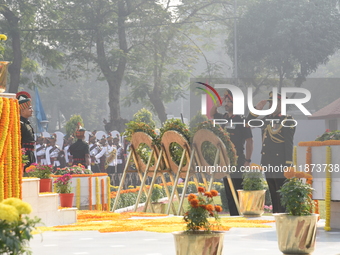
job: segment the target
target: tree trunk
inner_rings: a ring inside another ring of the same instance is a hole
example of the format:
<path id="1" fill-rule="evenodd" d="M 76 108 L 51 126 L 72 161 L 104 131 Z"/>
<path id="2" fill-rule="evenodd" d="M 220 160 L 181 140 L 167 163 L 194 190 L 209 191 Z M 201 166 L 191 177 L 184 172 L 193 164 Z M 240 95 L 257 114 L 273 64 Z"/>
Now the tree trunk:
<path id="1" fill-rule="evenodd" d="M 9 65 L 8 70 L 8 71 L 10 75 L 10 83 L 9 90 L 8 88 L 9 93 L 17 93 L 18 91 L 19 84 L 20 80 L 20 75 L 22 59 L 22 55 L 20 37 L 20 31 L 18 23 L 19 22 L 19 18 L 15 16 L 13 12 L 6 7 L 2 7 L 0 10 L 1 14 L 3 14 L 10 26 L 9 37 L 11 37 L 12 43 L 13 56 L 13 60 L 11 64 Z"/>
<path id="2" fill-rule="evenodd" d="M 120 89 L 123 79 L 126 67 L 127 60 L 126 59 L 126 55 L 128 51 L 125 28 L 126 12 L 124 8 L 124 3 L 120 1 L 118 3 L 118 31 L 119 49 L 123 52 L 119 58 L 117 69 L 113 72 L 111 69 L 105 53 L 104 39 L 100 29 L 97 32 L 96 48 L 97 52 L 99 66 L 108 83 L 109 89 L 109 101 L 108 103 L 110 111 L 110 121 L 105 126 L 106 131 L 110 131 L 117 130 L 120 132 L 124 131 L 127 120 L 121 118 L 120 113 Z M 101 16 L 99 12 L 97 19 L 99 21 L 98 24 L 101 24 Z"/>
<path id="3" fill-rule="evenodd" d="M 160 120 L 162 124 L 167 120 L 167 115 L 166 113 L 164 104 L 162 100 L 159 91 L 158 93 L 158 89 L 155 89 L 152 91 L 153 92 L 148 94 L 150 101 L 154 107 L 155 110 L 157 115 Z"/>

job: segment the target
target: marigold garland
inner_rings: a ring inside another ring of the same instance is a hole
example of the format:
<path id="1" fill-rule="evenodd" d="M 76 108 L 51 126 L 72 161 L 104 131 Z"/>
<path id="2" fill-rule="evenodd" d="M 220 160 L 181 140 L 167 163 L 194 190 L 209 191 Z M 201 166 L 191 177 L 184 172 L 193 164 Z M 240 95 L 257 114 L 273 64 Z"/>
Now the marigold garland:
<path id="1" fill-rule="evenodd" d="M 107 180 L 107 200 L 108 198 L 107 205 L 107 211 L 110 211 L 111 203 L 111 201 L 110 190 L 111 192 L 110 187 L 110 178 L 108 175 Z"/>
<path id="2" fill-rule="evenodd" d="M 89 210 L 92 210 L 92 177 L 90 177 L 88 178 L 89 184 Z"/>
<path id="3" fill-rule="evenodd" d="M 9 197 L 14 197 L 21 198 L 21 187 L 22 175 L 21 171 L 22 167 L 21 148 L 20 143 L 21 133 L 20 129 L 19 112 L 18 102 L 16 99 L 0 97 L 0 169 L 0 201 Z"/>
<path id="4" fill-rule="evenodd" d="M 325 225 L 324 229 L 327 231 L 330 231 L 331 229 L 330 225 L 331 215 L 331 192 L 332 180 L 331 169 L 330 165 L 332 162 L 332 155 L 331 148 L 332 147 L 328 146 L 326 148 L 326 165 L 327 163 L 326 172 L 326 185 L 325 204 L 326 212 L 325 221 Z"/>
<path id="5" fill-rule="evenodd" d="M 104 179 L 101 179 L 100 181 L 101 195 L 101 199 L 102 209 L 103 211 L 107 209 L 105 207 L 106 205 L 104 198 L 105 193 L 104 192 Z"/>
<path id="6" fill-rule="evenodd" d="M 131 213 L 116 213 L 100 211 L 78 211 L 77 216 L 77 223 L 70 225 L 51 227 L 39 227 L 40 230 L 45 231 L 85 231 L 96 230 L 102 233 L 113 232 L 142 231 L 140 230 L 146 231 L 163 233 L 167 233 L 184 230 L 185 223 L 181 217 L 163 217 L 167 215 L 161 214 L 143 213 L 139 212 Z M 231 227 L 262 228 L 271 228 L 271 225 L 266 225 L 263 223 L 269 223 L 276 222 L 273 220 L 253 220 L 240 217 L 223 217 L 221 220 L 221 225 L 218 230 L 228 231 Z M 145 219 L 145 217 L 152 217 L 152 219 Z M 133 219 L 132 217 L 138 217 L 137 219 Z"/>
<path id="7" fill-rule="evenodd" d="M 299 141 L 298 146 L 312 146 L 310 147 L 319 146 L 325 146 L 336 145 L 340 145 L 340 140 L 328 140 L 324 141 L 310 141 L 300 142 Z"/>
<path id="8" fill-rule="evenodd" d="M 80 179 L 77 179 L 76 188 L 76 206 L 79 210 L 80 208 L 80 204 L 81 188 L 81 184 Z"/>
<path id="9" fill-rule="evenodd" d="M 96 188 L 95 186 L 96 194 L 96 210 L 102 210 L 102 207 L 100 197 L 100 193 L 99 178 L 97 177 L 95 178 L 95 182 Z"/>

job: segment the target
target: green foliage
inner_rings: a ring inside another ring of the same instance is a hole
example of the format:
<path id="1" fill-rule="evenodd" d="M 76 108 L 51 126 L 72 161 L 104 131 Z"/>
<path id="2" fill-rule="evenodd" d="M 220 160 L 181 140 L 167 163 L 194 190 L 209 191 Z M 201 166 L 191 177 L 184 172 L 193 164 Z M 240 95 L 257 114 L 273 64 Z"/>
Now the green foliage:
<path id="1" fill-rule="evenodd" d="M 339 10 L 335 1 L 316 0 L 312 1 L 300 0 L 289 0 L 285 1 L 277 0 L 259 0 L 251 2 L 246 0 L 237 23 L 237 31 L 238 41 L 237 45 L 238 57 L 238 72 L 240 77 L 250 78 L 250 84 L 257 83 L 256 87 L 260 89 L 260 85 L 267 85 L 274 86 L 267 81 L 267 77 L 276 78 L 280 87 L 284 85 L 283 81 L 288 79 L 293 80 L 294 86 L 300 86 L 307 76 L 314 72 L 319 66 L 328 62 L 329 58 L 339 49 L 340 33 Z M 228 43 L 228 48 L 229 56 L 234 57 L 234 33 L 229 33 Z"/>
<path id="2" fill-rule="evenodd" d="M 84 127 L 83 120 L 81 116 L 79 115 L 73 115 L 67 122 L 65 126 L 66 132 L 67 137 L 74 135 L 74 134 L 78 127 L 78 123 L 80 123 L 82 127 Z"/>
<path id="3" fill-rule="evenodd" d="M 315 141 L 319 141 L 334 140 L 340 140 L 340 130 L 336 130 L 332 131 L 326 130 L 324 134 L 316 139 Z"/>
<path id="4" fill-rule="evenodd" d="M 194 133 L 201 129 L 207 129 L 211 131 L 222 140 L 222 141 L 226 147 L 231 166 L 235 166 L 237 163 L 237 156 L 236 151 L 232 142 L 231 141 L 228 133 L 218 125 L 214 127 L 212 121 L 205 121 L 203 122 L 198 124 L 196 128 L 193 129 L 193 133 Z M 213 165 L 214 164 L 215 156 L 217 149 L 215 146 L 208 142 L 204 142 L 202 148 L 202 153 L 207 162 L 211 165 Z"/>
<path id="5" fill-rule="evenodd" d="M 208 121 L 208 119 L 204 114 L 203 116 L 199 110 L 196 115 L 190 120 L 190 125 L 189 123 L 190 129 L 190 130 L 194 130 L 199 124 L 205 121 Z"/>
<path id="6" fill-rule="evenodd" d="M 313 188 L 308 184 L 303 182 L 298 178 L 294 177 L 286 180 L 286 181 L 278 192 L 280 193 L 281 197 L 281 204 L 286 207 L 286 211 L 291 215 L 296 216 L 306 215 L 310 215 L 313 207 L 314 203 L 311 197 L 312 197 Z"/>
<path id="7" fill-rule="evenodd" d="M 188 211 L 184 215 L 184 220 L 187 224 L 186 228 L 188 232 L 192 232 L 194 233 L 201 230 L 208 232 L 211 232 L 211 224 L 208 220 L 209 217 L 214 217 L 217 222 L 219 221 L 219 217 L 218 212 L 222 212 L 222 207 L 214 205 L 213 197 L 218 195 L 218 192 L 216 190 L 212 190 L 209 192 L 205 192 L 205 188 L 199 187 L 197 196 L 193 194 L 189 194 L 188 199 L 189 203 L 189 207 Z"/>
<path id="8" fill-rule="evenodd" d="M 262 172 L 254 170 L 255 171 L 251 171 L 243 173 L 243 180 L 242 184 L 243 186 L 243 190 L 249 191 L 254 190 L 262 190 L 267 189 L 267 185 Z"/>
<path id="9" fill-rule="evenodd" d="M 148 124 L 151 128 L 155 129 L 155 121 L 153 119 L 152 113 L 148 110 L 144 108 L 141 109 L 133 115 L 133 121 L 136 122 L 142 122 Z"/>
<path id="10" fill-rule="evenodd" d="M 151 201 L 154 202 L 158 202 L 159 199 L 163 197 L 164 197 L 165 192 L 162 186 L 158 184 L 155 184 L 153 187 L 152 193 L 151 196 Z"/>
<path id="11" fill-rule="evenodd" d="M 31 213 L 32 209 L 30 205 L 18 198 L 7 198 L 0 203 L 0 254 L 16 255 L 23 254 L 32 254 L 29 248 L 29 241 L 33 236 L 31 232 L 35 229 L 36 224 L 40 223 L 40 219 L 36 217 L 32 219 L 25 215 Z"/>
<path id="12" fill-rule="evenodd" d="M 71 183 L 72 176 L 69 174 L 64 174 L 64 175 L 58 178 L 53 183 L 55 184 L 56 192 L 59 193 L 71 193 L 72 190 Z"/>
<path id="13" fill-rule="evenodd" d="M 83 165 L 79 164 L 78 165 L 70 166 L 72 167 L 57 168 L 57 170 L 53 172 L 54 175 L 58 175 L 73 174 L 92 174 L 94 173 L 90 170 L 85 168 Z"/>
<path id="14" fill-rule="evenodd" d="M 51 175 L 53 170 L 53 166 L 51 165 L 42 165 L 34 163 L 27 168 L 26 167 L 26 172 L 29 178 L 30 177 L 34 177 L 42 179 L 46 179 L 50 178 Z"/>
<path id="15" fill-rule="evenodd" d="M 35 228 L 37 224 L 41 222 L 40 218 L 35 217 L 31 219 L 27 216 L 22 216 L 18 221 L 10 222 L 4 220 L 0 220 L 0 253 L 3 254 L 13 255 L 26 254 L 32 254 L 32 253 L 29 247 L 29 241 L 33 238 L 33 234 L 31 233 Z"/>

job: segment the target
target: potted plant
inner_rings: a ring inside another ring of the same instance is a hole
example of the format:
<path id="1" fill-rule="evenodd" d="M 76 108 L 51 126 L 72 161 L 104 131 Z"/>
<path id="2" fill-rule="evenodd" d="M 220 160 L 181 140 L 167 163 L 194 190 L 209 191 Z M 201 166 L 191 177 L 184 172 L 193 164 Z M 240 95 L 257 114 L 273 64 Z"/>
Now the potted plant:
<path id="1" fill-rule="evenodd" d="M 219 217 L 218 212 L 222 212 L 222 207 L 214 205 L 213 197 L 218 195 L 216 189 L 206 193 L 204 187 L 198 187 L 198 195 L 192 194 L 188 195 L 189 209 L 184 215 L 184 220 L 187 224 L 186 227 L 186 231 L 174 232 L 174 235 L 177 255 L 218 255 L 222 254 L 224 233 L 219 231 L 212 231 L 214 225 L 208 221 L 208 217 L 214 217 L 218 226 Z"/>
<path id="2" fill-rule="evenodd" d="M 17 198 L 7 198 L 0 203 L 0 254 L 31 254 L 29 247 L 29 242 L 33 237 L 32 231 L 34 230 L 37 224 L 41 222 L 41 221 L 37 216 L 32 219 L 25 215 L 31 213 L 32 209 L 29 204 Z"/>
<path id="3" fill-rule="evenodd" d="M 315 247 L 316 231 L 316 226 L 318 218 L 318 214 L 311 213 L 313 209 L 314 205 L 312 198 L 313 189 L 310 184 L 306 183 L 306 178 L 312 178 L 312 176 L 304 172 L 295 171 L 295 168 L 290 168 L 289 171 L 285 172 L 286 181 L 278 192 L 281 194 L 281 204 L 286 207 L 286 213 L 281 213 L 275 214 L 276 230 L 278 241 L 279 250 L 285 254 L 309 254 L 313 252 Z"/>
<path id="4" fill-rule="evenodd" d="M 64 175 L 58 178 L 54 181 L 55 185 L 56 192 L 59 193 L 60 201 L 60 206 L 63 207 L 72 207 L 73 205 L 73 203 L 74 193 L 71 193 L 72 188 L 71 187 L 71 182 L 72 176 L 69 174 L 64 174 Z"/>
<path id="5" fill-rule="evenodd" d="M 52 190 L 52 182 L 51 175 L 53 170 L 53 166 L 51 165 L 44 165 L 33 163 L 28 167 L 26 169 L 26 173 L 28 177 L 33 177 L 40 178 L 40 182 L 39 180 L 40 185 L 39 192 L 51 192 Z"/>
<path id="6" fill-rule="evenodd" d="M 242 181 L 243 190 L 237 190 L 239 199 L 240 209 L 240 213 L 245 217 L 260 217 L 264 212 L 265 196 L 267 185 L 262 172 L 261 172 L 259 167 L 254 164 L 250 166 L 251 171 L 243 173 L 243 183 Z"/>
<path id="7" fill-rule="evenodd" d="M 166 203 L 160 202 L 159 201 L 160 198 L 164 197 L 163 189 L 161 185 L 157 184 L 154 184 L 153 187 L 151 197 L 151 202 L 154 209 L 154 212 L 157 213 L 164 214 L 165 212 Z"/>

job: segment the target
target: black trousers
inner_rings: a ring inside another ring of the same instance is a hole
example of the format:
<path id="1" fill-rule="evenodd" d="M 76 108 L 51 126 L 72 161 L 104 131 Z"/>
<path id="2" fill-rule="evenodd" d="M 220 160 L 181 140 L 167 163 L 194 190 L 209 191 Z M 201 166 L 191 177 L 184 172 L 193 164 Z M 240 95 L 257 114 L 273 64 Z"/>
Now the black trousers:
<path id="1" fill-rule="evenodd" d="M 272 201 L 273 213 L 284 213 L 286 210 L 287 209 L 283 206 L 282 205 L 280 201 L 281 199 L 279 191 L 278 193 L 277 191 L 281 188 L 283 184 L 286 179 L 284 178 L 276 178 L 266 177 L 266 180 L 268 185 L 271 198 Z"/>
<path id="2" fill-rule="evenodd" d="M 224 177 L 223 180 L 226 193 L 226 197 L 227 197 L 230 216 L 237 216 L 239 215 L 234 198 L 233 197 L 230 187 L 227 177 Z M 235 191 L 237 198 L 238 198 L 237 190 L 240 189 L 242 189 L 242 178 L 231 178 Z"/>

